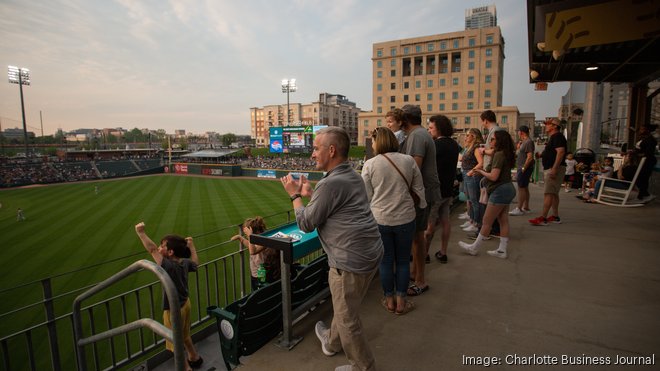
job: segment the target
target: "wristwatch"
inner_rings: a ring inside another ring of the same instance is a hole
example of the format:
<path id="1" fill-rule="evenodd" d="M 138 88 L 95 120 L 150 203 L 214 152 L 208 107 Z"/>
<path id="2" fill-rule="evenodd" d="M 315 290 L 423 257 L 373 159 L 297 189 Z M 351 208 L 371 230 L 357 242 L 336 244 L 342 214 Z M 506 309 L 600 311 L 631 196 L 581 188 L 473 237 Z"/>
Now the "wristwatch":
<path id="1" fill-rule="evenodd" d="M 297 193 L 295 194 L 291 196 L 290 195 L 290 200 L 293 201 L 298 198 L 301 198 L 302 197 L 301 194 Z"/>

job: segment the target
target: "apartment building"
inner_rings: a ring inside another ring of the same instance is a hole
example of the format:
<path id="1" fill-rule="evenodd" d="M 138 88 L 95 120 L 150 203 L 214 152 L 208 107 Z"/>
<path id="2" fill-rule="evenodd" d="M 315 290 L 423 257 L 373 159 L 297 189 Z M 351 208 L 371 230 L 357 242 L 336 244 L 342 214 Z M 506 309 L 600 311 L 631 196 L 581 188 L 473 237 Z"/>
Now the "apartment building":
<path id="1" fill-rule="evenodd" d="M 513 134 L 518 124 L 518 107 L 502 107 L 504 43 L 500 28 L 495 26 L 427 36 L 375 43 L 372 48 L 373 82 L 372 103 L 373 111 L 360 114 L 358 134 L 358 143 L 364 145 L 364 140 L 375 127 L 384 125 L 386 113 L 390 110 L 408 104 L 419 105 L 422 110 L 424 123 L 431 115 L 442 114 L 450 118 L 458 132 L 474 127 L 480 128 L 479 114 L 484 110 L 491 109 L 497 114 L 499 124 Z"/>
<path id="2" fill-rule="evenodd" d="M 266 147 L 269 143 L 269 127 L 293 125 L 317 125 L 338 126 L 344 128 L 350 136 L 352 145 L 356 145 L 358 141 L 358 115 L 363 111 L 345 96 L 340 94 L 320 93 L 319 100 L 308 104 L 289 103 L 289 112 L 287 116 L 287 104 L 271 105 L 250 108 L 251 134 L 257 147 Z"/>

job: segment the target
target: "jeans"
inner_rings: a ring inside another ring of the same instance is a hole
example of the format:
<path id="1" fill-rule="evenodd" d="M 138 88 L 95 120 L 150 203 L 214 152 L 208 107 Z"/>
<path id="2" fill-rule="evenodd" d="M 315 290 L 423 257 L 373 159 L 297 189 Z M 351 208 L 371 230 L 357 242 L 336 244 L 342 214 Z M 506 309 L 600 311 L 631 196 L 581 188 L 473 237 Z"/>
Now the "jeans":
<path id="1" fill-rule="evenodd" d="M 480 191 L 479 183 L 483 176 L 468 176 L 466 171 L 463 178 L 466 186 L 466 194 L 468 199 L 471 203 L 471 208 L 469 211 L 470 218 L 479 225 L 481 225 L 483 215 L 485 211 L 485 205 L 479 203 Z"/>
<path id="2" fill-rule="evenodd" d="M 384 248 L 384 254 L 380 266 L 380 278 L 383 291 L 385 296 L 392 296 L 395 291 L 398 296 L 404 297 L 406 296 L 410 275 L 410 257 L 412 244 L 415 231 L 415 220 L 402 225 L 392 226 L 378 225 Z"/>

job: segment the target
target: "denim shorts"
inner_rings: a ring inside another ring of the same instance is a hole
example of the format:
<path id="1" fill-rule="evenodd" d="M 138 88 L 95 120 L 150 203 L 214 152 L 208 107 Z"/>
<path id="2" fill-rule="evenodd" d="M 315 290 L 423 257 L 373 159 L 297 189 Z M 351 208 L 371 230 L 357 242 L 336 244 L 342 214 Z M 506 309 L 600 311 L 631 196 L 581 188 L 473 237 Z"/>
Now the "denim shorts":
<path id="1" fill-rule="evenodd" d="M 511 182 L 508 182 L 497 187 L 489 196 L 488 203 L 496 205 L 506 205 L 510 204 L 513 200 L 516 194 L 515 188 Z"/>

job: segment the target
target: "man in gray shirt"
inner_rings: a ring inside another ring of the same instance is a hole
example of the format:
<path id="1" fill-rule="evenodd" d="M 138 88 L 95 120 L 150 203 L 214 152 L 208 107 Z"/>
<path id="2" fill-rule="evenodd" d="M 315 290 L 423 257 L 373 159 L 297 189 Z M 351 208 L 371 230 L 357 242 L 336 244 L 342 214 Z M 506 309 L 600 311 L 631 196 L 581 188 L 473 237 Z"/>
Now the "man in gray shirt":
<path id="1" fill-rule="evenodd" d="M 410 155 L 414 158 L 421 172 L 425 190 L 427 205 L 426 209 L 417 209 L 416 230 L 413 242 L 413 261 L 411 273 L 415 280 L 406 293 L 410 296 L 417 296 L 428 290 L 429 286 L 425 281 L 425 259 L 428 254 L 425 232 L 432 234 L 435 226 L 435 219 L 429 220 L 430 215 L 438 216 L 438 204 L 441 198 L 440 189 L 440 182 L 438 176 L 436 162 L 436 148 L 433 139 L 426 129 L 421 126 L 422 114 L 420 107 L 413 105 L 406 105 L 402 107 L 404 113 L 403 128 L 407 135 L 406 139 L 402 144 L 400 152 Z"/>
<path id="2" fill-rule="evenodd" d="M 347 162 L 350 143 L 349 137 L 345 130 L 339 127 L 329 127 L 320 130 L 315 137 L 312 157 L 316 162 L 316 169 L 328 172 L 317 184 L 314 190 L 303 175 L 298 181 L 290 175 L 280 178 L 284 188 L 292 200 L 298 226 L 302 231 L 311 232 L 316 228 L 322 246 L 327 255 L 330 269 L 328 279 L 332 298 L 334 314 L 332 322 L 329 328 L 320 320 L 316 325 L 315 332 L 321 342 L 323 354 L 330 356 L 343 349 L 354 370 L 375 370 L 375 360 L 363 332 L 359 314 L 359 308 L 383 256 L 383 247 L 377 223 L 371 211 L 366 189 L 362 179 Z M 305 207 L 301 197 L 312 197 Z"/>
<path id="3" fill-rule="evenodd" d="M 518 216 L 532 212 L 529 208 L 529 200 L 530 196 L 529 189 L 529 182 L 534 169 L 534 165 L 535 161 L 534 156 L 535 147 L 534 143 L 529 136 L 529 127 L 524 125 L 518 128 L 518 132 L 520 140 L 516 158 L 517 170 L 516 180 L 518 187 L 518 206 L 509 212 L 509 215 Z"/>

